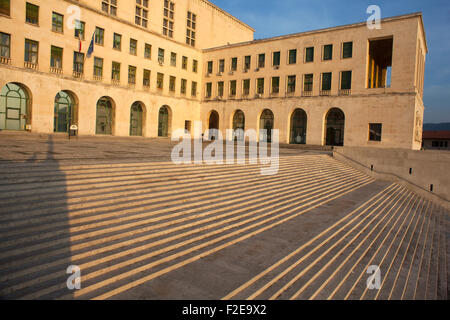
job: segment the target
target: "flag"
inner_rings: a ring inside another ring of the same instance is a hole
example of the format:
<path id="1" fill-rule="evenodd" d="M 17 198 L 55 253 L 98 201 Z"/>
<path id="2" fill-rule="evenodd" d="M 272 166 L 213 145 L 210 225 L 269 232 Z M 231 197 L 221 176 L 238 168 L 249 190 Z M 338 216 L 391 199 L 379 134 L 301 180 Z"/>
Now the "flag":
<path id="1" fill-rule="evenodd" d="M 94 45 L 95 35 L 95 31 L 92 37 L 92 41 L 91 39 L 90 45 L 87 52 L 87 58 L 90 58 L 92 54 L 94 51 Z"/>
<path id="2" fill-rule="evenodd" d="M 82 43 L 80 35 L 78 38 L 79 42 L 79 51 L 77 52 L 81 53 L 82 47 Z"/>

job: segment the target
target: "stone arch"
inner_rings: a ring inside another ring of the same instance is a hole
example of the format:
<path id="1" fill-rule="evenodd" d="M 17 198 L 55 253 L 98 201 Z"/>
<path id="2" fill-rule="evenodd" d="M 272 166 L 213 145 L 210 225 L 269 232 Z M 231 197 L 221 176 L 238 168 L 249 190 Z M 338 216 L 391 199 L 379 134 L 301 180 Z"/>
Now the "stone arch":
<path id="1" fill-rule="evenodd" d="M 130 110 L 130 136 L 144 136 L 144 134 L 146 127 L 146 108 L 144 103 L 140 101 L 136 101 L 131 105 Z"/>
<path id="2" fill-rule="evenodd" d="M 168 105 L 164 105 L 159 109 L 158 118 L 158 137 L 169 137 L 171 131 L 172 113 L 171 109 Z"/>
<path id="3" fill-rule="evenodd" d="M 345 121 L 345 114 L 341 109 L 337 108 L 331 108 L 327 113 L 325 119 L 325 144 L 329 146 L 344 146 Z"/>
<path id="4" fill-rule="evenodd" d="M 269 109 L 264 109 L 261 114 L 259 118 L 259 141 L 262 142 L 271 142 L 272 140 L 272 132 L 274 128 L 274 116 L 273 112 Z"/>
<path id="5" fill-rule="evenodd" d="M 31 113 L 32 109 L 31 98 L 31 91 L 24 84 L 13 82 L 9 82 L 2 87 L 0 91 L 0 130 L 13 130 L 22 131 L 27 129 L 27 125 L 31 125 Z"/>
<path id="6" fill-rule="evenodd" d="M 96 120 L 96 134 L 103 135 L 113 135 L 115 127 L 115 103 L 112 97 L 104 96 L 97 101 Z"/>
<path id="7" fill-rule="evenodd" d="M 68 132 L 71 125 L 78 125 L 78 97 L 72 91 L 68 90 L 61 90 L 56 94 L 54 102 L 54 132 Z"/>
<path id="8" fill-rule="evenodd" d="M 304 110 L 300 108 L 296 108 L 292 113 L 290 119 L 290 139 L 289 144 L 306 144 L 307 128 L 307 114 Z"/>

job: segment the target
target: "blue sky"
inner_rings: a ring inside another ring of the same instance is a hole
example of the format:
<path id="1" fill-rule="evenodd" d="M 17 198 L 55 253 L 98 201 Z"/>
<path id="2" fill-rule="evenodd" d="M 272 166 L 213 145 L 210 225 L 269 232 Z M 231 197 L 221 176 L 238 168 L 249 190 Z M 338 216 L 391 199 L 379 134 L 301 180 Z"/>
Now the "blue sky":
<path id="1" fill-rule="evenodd" d="M 366 10 L 368 6 L 374 4 L 380 6 L 382 17 L 387 17 L 416 12 L 423 12 L 429 50 L 427 57 L 424 93 L 424 102 L 426 107 L 424 123 L 450 122 L 450 0 L 395 0 L 377 1 L 355 0 L 312 0 L 307 1 L 301 0 L 279 0 L 273 1 L 249 0 L 210 0 L 215 4 L 248 24 L 255 29 L 255 38 L 263 38 L 292 33 L 329 27 L 358 22 L 366 21 L 368 16 Z"/>

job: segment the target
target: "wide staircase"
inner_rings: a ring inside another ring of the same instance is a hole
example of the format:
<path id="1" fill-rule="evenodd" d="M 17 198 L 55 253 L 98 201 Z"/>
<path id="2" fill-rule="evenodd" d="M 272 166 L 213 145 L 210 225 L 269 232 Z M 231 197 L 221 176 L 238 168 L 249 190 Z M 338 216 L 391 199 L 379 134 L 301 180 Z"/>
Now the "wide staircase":
<path id="1" fill-rule="evenodd" d="M 105 161 L 101 163 L 73 165 L 56 161 L 39 161 L 32 163 L 0 162 L 0 298 L 12 299 L 107 299 L 243 242 L 303 215 L 309 214 L 364 187 L 369 188 L 374 180 L 361 172 L 320 153 L 281 157 L 278 175 L 261 176 L 262 165 L 177 165 L 167 162 L 123 162 Z M 448 212 L 396 184 L 387 184 L 383 191 L 378 192 L 331 225 L 324 226 L 308 241 L 281 260 L 274 261 L 262 273 L 259 269 L 246 283 L 229 282 L 236 288 L 224 299 L 447 299 L 447 276 Z M 69 266 L 78 266 L 81 271 L 81 290 L 68 291 L 67 284 Z M 365 282 L 370 275 L 365 272 L 373 265 L 380 267 L 381 281 L 377 290 L 367 289 Z"/>

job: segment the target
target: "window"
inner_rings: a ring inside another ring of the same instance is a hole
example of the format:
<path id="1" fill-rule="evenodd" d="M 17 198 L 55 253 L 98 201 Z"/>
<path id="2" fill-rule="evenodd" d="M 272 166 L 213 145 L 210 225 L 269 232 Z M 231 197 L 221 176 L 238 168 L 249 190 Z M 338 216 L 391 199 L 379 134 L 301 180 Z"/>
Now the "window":
<path id="1" fill-rule="evenodd" d="M 169 89 L 171 92 L 175 92 L 176 86 L 176 77 L 172 76 L 170 76 L 169 83 Z"/>
<path id="2" fill-rule="evenodd" d="M 180 90 L 181 94 L 185 95 L 186 94 L 187 86 L 187 80 L 185 79 L 181 79 L 181 86 Z"/>
<path id="3" fill-rule="evenodd" d="M 265 54 L 259 54 L 258 57 L 258 68 L 264 68 L 265 66 Z"/>
<path id="4" fill-rule="evenodd" d="M 150 87 L 150 81 L 151 71 L 146 69 L 144 69 L 143 76 L 143 86 L 146 87 Z"/>
<path id="5" fill-rule="evenodd" d="M 189 59 L 185 56 L 183 56 L 182 59 L 182 69 L 187 70 L 188 60 Z"/>
<path id="6" fill-rule="evenodd" d="M 164 0 L 164 7 L 163 28 L 163 35 L 173 38 L 174 26 L 174 8 L 175 4 L 173 2 L 166 0 Z"/>
<path id="7" fill-rule="evenodd" d="M 224 93 L 224 83 L 225 82 L 222 81 L 218 82 L 218 95 L 219 97 L 223 97 Z"/>
<path id="8" fill-rule="evenodd" d="M 97 27 L 96 26 L 95 33 L 95 44 L 104 46 L 104 29 Z"/>
<path id="9" fill-rule="evenodd" d="M 39 7 L 30 3 L 26 3 L 26 22 L 32 24 L 38 25 L 39 21 Z"/>
<path id="10" fill-rule="evenodd" d="M 10 57 L 10 35 L 5 33 L 1 33 L 0 31 L 0 57 L 7 58 L 9 59 Z"/>
<path id="11" fill-rule="evenodd" d="M 74 52 L 73 69 L 74 72 L 79 74 L 83 74 L 84 72 L 84 53 L 76 52 Z"/>
<path id="12" fill-rule="evenodd" d="M 323 48 L 323 61 L 332 60 L 333 46 L 333 45 L 329 44 L 331 45 L 325 45 Z"/>
<path id="13" fill-rule="evenodd" d="M 212 83 L 210 82 L 208 83 L 206 83 L 206 98 L 210 98 L 212 95 Z"/>
<path id="14" fill-rule="evenodd" d="M 118 15 L 117 14 L 117 0 L 103 0 L 102 3 L 102 11 L 106 13 L 108 13 L 114 16 Z"/>
<path id="15" fill-rule="evenodd" d="M 53 12 L 52 15 L 52 31 L 60 33 L 63 33 L 63 15 Z"/>
<path id="16" fill-rule="evenodd" d="M 94 77 L 101 78 L 103 77 L 103 58 L 94 57 Z"/>
<path id="17" fill-rule="evenodd" d="M 137 40 L 133 39 L 130 39 L 130 54 L 135 55 L 137 55 L 137 44 L 138 44 Z"/>
<path id="18" fill-rule="evenodd" d="M 147 28 L 148 24 L 148 4 L 149 4 L 148 0 L 136 0 L 135 20 L 135 24 L 140 25 L 145 28 Z"/>
<path id="19" fill-rule="evenodd" d="M 129 66 L 128 71 L 128 84 L 133 85 L 137 84 L 136 83 L 136 71 L 138 69 L 134 66 Z"/>
<path id="20" fill-rule="evenodd" d="M 243 82 L 243 95 L 249 95 L 250 91 L 250 79 L 244 79 Z"/>
<path id="21" fill-rule="evenodd" d="M 213 61 L 208 61 L 207 68 L 207 72 L 208 74 L 212 74 L 213 70 Z"/>
<path id="22" fill-rule="evenodd" d="M 193 69 L 192 69 L 194 73 L 197 73 L 198 69 L 198 62 L 197 60 L 193 60 Z"/>
<path id="23" fill-rule="evenodd" d="M 144 58 L 149 59 L 151 59 L 151 52 L 152 46 L 149 44 L 145 44 L 144 54 Z"/>
<path id="24" fill-rule="evenodd" d="M 353 46 L 353 42 L 344 42 L 342 48 L 342 58 L 352 58 Z"/>
<path id="25" fill-rule="evenodd" d="M 341 90 L 349 90 L 351 89 L 352 75 L 352 71 L 344 71 L 342 72 L 341 73 Z"/>
<path id="26" fill-rule="evenodd" d="M 231 80 L 230 83 L 230 96 L 236 96 L 236 92 L 237 82 L 236 80 Z"/>
<path id="27" fill-rule="evenodd" d="M 313 74 L 305 74 L 304 77 L 304 92 L 309 92 L 313 91 Z"/>
<path id="28" fill-rule="evenodd" d="M 196 97 L 197 95 L 197 82 L 192 81 L 194 82 L 192 82 L 191 95 L 192 97 Z"/>
<path id="29" fill-rule="evenodd" d="M 369 40 L 369 52 L 368 63 L 367 88 L 385 88 L 391 85 L 392 68 L 393 46 L 393 38 L 391 37 L 387 39 L 377 40 Z"/>
<path id="30" fill-rule="evenodd" d="M 164 74 L 160 73 L 157 73 L 157 89 L 158 89 L 162 90 L 163 88 L 164 78 Z"/>
<path id="31" fill-rule="evenodd" d="M 38 63 L 38 49 L 39 45 L 38 42 L 26 39 L 25 42 L 25 61 L 32 64 L 37 65 Z"/>
<path id="32" fill-rule="evenodd" d="M 322 73 L 322 91 L 327 91 L 331 90 L 332 74 L 333 73 Z"/>
<path id="33" fill-rule="evenodd" d="M 257 94 L 262 94 L 260 95 L 264 94 L 264 78 L 258 78 L 257 81 Z"/>
<path id="34" fill-rule="evenodd" d="M 295 93 L 296 87 L 296 76 L 294 75 L 292 76 L 288 76 L 287 87 L 287 93 Z"/>
<path id="35" fill-rule="evenodd" d="M 171 53 L 171 62 L 170 60 L 171 66 L 176 67 L 177 55 L 176 53 L 172 52 Z"/>
<path id="36" fill-rule="evenodd" d="M 1 14 L 5 15 L 10 16 L 10 0 L 0 0 L 0 14 Z"/>
<path id="37" fill-rule="evenodd" d="M 291 49 L 293 50 L 289 50 L 288 63 L 289 64 L 296 64 L 297 62 L 297 50 L 295 49 Z"/>
<path id="38" fill-rule="evenodd" d="M 238 62 L 237 57 L 235 57 L 231 59 L 231 71 L 237 71 L 237 64 Z"/>
<path id="39" fill-rule="evenodd" d="M 219 61 L 219 73 L 223 73 L 225 69 L 225 61 L 226 60 L 222 59 L 220 60 Z"/>
<path id="40" fill-rule="evenodd" d="M 273 66 L 279 66 L 280 64 L 280 52 L 274 52 L 273 55 Z"/>
<path id="41" fill-rule="evenodd" d="M 62 69 L 62 63 L 63 53 L 63 49 L 59 47 L 51 46 L 51 59 L 50 64 L 51 68 L 60 69 Z"/>
<path id="42" fill-rule="evenodd" d="M 84 22 L 77 20 L 75 22 L 75 37 L 81 40 L 85 40 L 85 22 Z"/>
<path id="43" fill-rule="evenodd" d="M 370 124 L 369 125 L 369 141 L 381 141 L 382 129 L 382 124 L 378 124 L 372 123 Z"/>
<path id="44" fill-rule="evenodd" d="M 195 46 L 196 32 L 196 22 L 197 24 L 196 14 L 193 13 L 188 11 L 187 16 L 187 23 L 186 40 L 186 44 L 190 45 L 194 47 Z"/>
<path id="45" fill-rule="evenodd" d="M 280 81 L 280 77 L 272 77 L 272 94 L 277 94 L 279 93 Z M 259 87 L 258 89 L 258 93 L 262 93 L 260 92 L 259 91 Z M 263 91 L 262 92 L 263 94 Z"/>
<path id="46" fill-rule="evenodd" d="M 251 68 L 251 56 L 245 56 L 244 61 L 244 69 L 247 70 Z"/>
<path id="47" fill-rule="evenodd" d="M 165 50 L 161 48 L 159 48 L 158 51 L 158 62 L 161 64 L 163 64 L 165 59 Z"/>
<path id="48" fill-rule="evenodd" d="M 116 81 L 120 81 L 120 74 L 121 64 L 117 62 L 112 62 L 112 80 Z"/>
<path id="49" fill-rule="evenodd" d="M 122 35 L 115 33 L 114 32 L 113 45 L 113 49 L 115 49 L 121 51 L 121 45 Z"/>
<path id="50" fill-rule="evenodd" d="M 314 47 L 308 47 L 307 49 L 306 47 L 305 54 L 305 61 L 306 63 L 311 62 L 315 61 L 314 60 Z"/>

